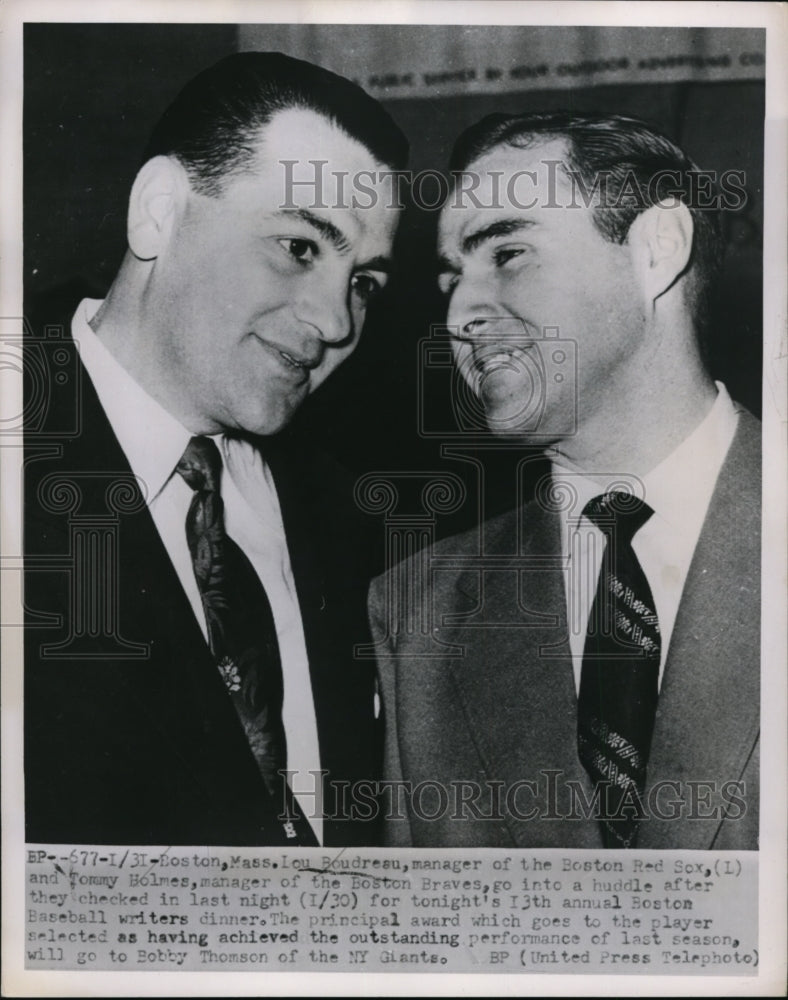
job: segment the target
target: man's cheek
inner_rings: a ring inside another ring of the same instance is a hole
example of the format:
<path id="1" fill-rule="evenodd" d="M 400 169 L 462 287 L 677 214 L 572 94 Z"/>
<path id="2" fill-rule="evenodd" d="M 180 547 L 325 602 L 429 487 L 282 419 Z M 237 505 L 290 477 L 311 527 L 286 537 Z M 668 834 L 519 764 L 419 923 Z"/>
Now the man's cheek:
<path id="1" fill-rule="evenodd" d="M 454 363 L 459 370 L 463 371 L 467 366 L 468 358 L 471 353 L 471 348 L 466 344 L 460 344 L 455 341 L 451 341 L 451 349 Z"/>

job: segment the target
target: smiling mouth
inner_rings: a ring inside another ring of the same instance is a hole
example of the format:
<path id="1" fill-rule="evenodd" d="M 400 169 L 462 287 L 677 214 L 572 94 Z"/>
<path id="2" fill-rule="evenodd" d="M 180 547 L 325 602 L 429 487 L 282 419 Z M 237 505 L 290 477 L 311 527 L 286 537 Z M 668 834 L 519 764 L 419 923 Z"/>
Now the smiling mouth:
<path id="1" fill-rule="evenodd" d="M 298 359 L 286 352 L 279 349 L 276 349 L 281 358 L 285 361 L 286 364 L 296 370 L 306 372 L 315 366 L 316 362 L 309 362 Z"/>
<path id="2" fill-rule="evenodd" d="M 488 373 L 496 369 L 518 367 L 518 363 L 523 354 L 533 349 L 535 345 L 534 340 L 515 344 L 490 346 L 484 349 L 474 351 L 473 358 L 473 364 L 476 371 L 480 373 Z"/>
<path id="3" fill-rule="evenodd" d="M 311 370 L 317 367 L 322 359 L 322 354 L 307 356 L 298 356 L 284 349 L 275 343 L 254 334 L 256 340 L 271 354 L 276 358 L 285 370 L 302 377 L 307 378 Z"/>

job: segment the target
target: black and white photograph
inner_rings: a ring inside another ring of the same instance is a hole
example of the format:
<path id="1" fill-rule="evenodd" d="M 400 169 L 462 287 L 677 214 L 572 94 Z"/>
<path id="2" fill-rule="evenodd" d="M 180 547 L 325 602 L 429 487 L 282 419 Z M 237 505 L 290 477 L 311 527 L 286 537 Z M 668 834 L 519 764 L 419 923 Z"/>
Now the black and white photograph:
<path id="1" fill-rule="evenodd" d="M 4 838 L 4 992 L 11 996 L 61 995 L 66 974 L 104 995 L 398 993 L 446 989 L 433 973 L 471 974 L 458 991 L 767 995 L 784 983 L 785 812 L 786 258 L 784 7 L 767 4 L 625 4 L 424 4 L 386 16 L 379 5 L 127 4 L 99 18 L 82 3 L 11 5 L 4 17 L 3 134 L 14 152 L 4 170 L 2 342 Z"/>

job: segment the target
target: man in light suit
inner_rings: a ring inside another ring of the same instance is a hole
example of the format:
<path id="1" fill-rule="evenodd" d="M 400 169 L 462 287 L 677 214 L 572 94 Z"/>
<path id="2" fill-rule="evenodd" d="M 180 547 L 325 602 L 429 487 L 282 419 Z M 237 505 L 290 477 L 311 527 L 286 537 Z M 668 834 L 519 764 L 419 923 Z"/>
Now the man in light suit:
<path id="1" fill-rule="evenodd" d="M 330 461 L 282 434 L 303 401 L 355 350 L 370 301 L 385 284 L 397 219 L 385 175 L 405 164 L 407 141 L 385 111 L 356 85 L 318 67 L 274 52 L 229 56 L 188 83 L 156 125 L 131 191 L 128 212 L 128 251 L 105 300 L 82 300 L 64 337 L 51 314 L 30 335 L 26 362 L 32 376 L 52 364 L 43 407 L 34 392 L 27 399 L 25 550 L 26 554 L 25 770 L 27 838 L 34 841 L 137 844 L 262 844 L 369 843 L 376 836 L 369 825 L 348 823 L 333 801 L 337 784 L 375 778 L 374 671 L 353 659 L 353 644 L 365 639 L 367 576 L 362 527 L 343 478 Z M 372 197 L 359 204 L 343 194 L 342 181 L 363 172 Z"/>
<path id="2" fill-rule="evenodd" d="M 370 618 L 378 646 L 386 732 L 385 775 L 394 784 L 386 810 L 387 842 L 423 846 L 611 847 L 756 849 L 758 833 L 760 425 L 708 374 L 700 339 L 722 241 L 710 183 L 672 142 L 642 123 L 625 118 L 556 113 L 488 117 L 459 138 L 453 157 L 454 190 L 442 209 L 439 238 L 441 273 L 456 364 L 497 435 L 545 447 L 552 467 L 535 485 L 534 499 L 462 536 L 449 538 L 373 583 Z M 428 629 L 410 629 L 400 603 L 407 584 L 410 599 L 432 612 Z"/>

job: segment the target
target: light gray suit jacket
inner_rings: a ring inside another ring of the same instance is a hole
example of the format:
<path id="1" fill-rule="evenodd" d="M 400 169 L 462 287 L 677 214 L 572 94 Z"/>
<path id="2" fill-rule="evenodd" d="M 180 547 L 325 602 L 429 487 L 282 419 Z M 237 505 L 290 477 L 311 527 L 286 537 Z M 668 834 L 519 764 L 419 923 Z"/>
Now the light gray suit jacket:
<path id="1" fill-rule="evenodd" d="M 400 796 L 398 808 L 389 808 L 384 832 L 388 845 L 601 848 L 600 825 L 584 803 L 593 803 L 593 790 L 576 752 L 577 700 L 569 646 L 557 516 L 534 502 L 487 523 L 484 533 L 484 554 L 502 556 L 495 569 L 473 568 L 481 544 L 478 530 L 447 539 L 373 582 L 369 613 L 379 653 L 379 672 L 386 729 L 385 778 L 409 783 L 415 794 Z M 760 423 L 744 410 L 719 477 L 689 571 L 666 660 L 649 763 L 646 796 L 648 818 L 641 825 L 638 848 L 689 849 L 754 849 L 758 848 L 760 624 Z M 405 580 L 414 600 L 432 612 L 428 628 L 411 628 L 390 610 Z"/>

